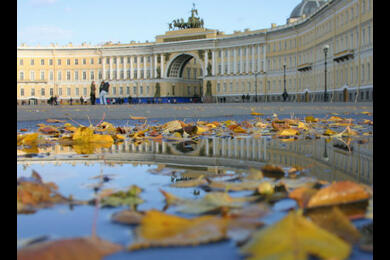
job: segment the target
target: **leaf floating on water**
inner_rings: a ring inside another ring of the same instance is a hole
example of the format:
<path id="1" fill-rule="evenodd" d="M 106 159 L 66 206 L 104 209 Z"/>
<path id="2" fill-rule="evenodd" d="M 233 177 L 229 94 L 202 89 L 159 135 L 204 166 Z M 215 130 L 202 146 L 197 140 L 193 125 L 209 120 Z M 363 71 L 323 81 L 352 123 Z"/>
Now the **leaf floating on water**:
<path id="1" fill-rule="evenodd" d="M 21 177 L 17 179 L 17 213 L 27 213 L 34 212 L 37 208 L 41 208 L 48 207 L 56 203 L 62 203 L 68 200 L 58 193 L 57 192 L 58 188 L 56 184 L 51 182 L 47 183 L 43 183 L 41 177 L 34 170 L 32 176 L 29 178 Z"/>
<path id="2" fill-rule="evenodd" d="M 135 207 L 135 206 L 143 203 L 144 202 L 139 196 L 142 190 L 137 186 L 136 185 L 132 185 L 127 191 L 117 191 L 119 192 L 112 193 L 107 196 L 105 196 L 101 199 L 100 203 L 102 207 L 111 207 L 126 206 Z"/>
<path id="3" fill-rule="evenodd" d="M 351 244 L 358 242 L 361 236 L 360 232 L 356 228 L 345 215 L 338 207 L 333 207 L 329 214 L 322 214 L 324 213 L 316 214 L 311 214 L 310 217 L 311 220 L 320 227 L 338 236 L 338 237 Z"/>
<path id="4" fill-rule="evenodd" d="M 351 251 L 351 247 L 341 239 L 325 230 L 321 229 L 312 222 L 303 217 L 301 213 L 292 211 L 280 221 L 255 233 L 252 238 L 241 250 L 242 253 L 249 255 L 248 259 L 308 259 L 308 255 L 314 255 L 323 259 L 346 259 L 349 255 Z"/>
<path id="5" fill-rule="evenodd" d="M 24 248 L 17 251 L 17 260 L 51 260 L 55 259 L 78 260 L 84 259 L 93 260 L 101 260 L 105 256 L 115 253 L 122 250 L 122 246 L 101 239 L 96 237 L 90 237 L 86 238 L 80 238 L 66 239 L 35 244 Z"/>
<path id="6" fill-rule="evenodd" d="M 293 191 L 289 193 L 289 198 L 296 200 L 300 208 L 306 208 L 309 201 L 312 196 L 318 192 L 318 190 L 313 188 L 307 187 L 300 187 L 293 190 Z"/>
<path id="7" fill-rule="evenodd" d="M 140 225 L 136 228 L 135 233 L 136 237 L 134 243 L 130 245 L 129 249 L 134 250 L 151 247 L 184 246 L 201 244 L 219 241 L 227 238 L 227 221 L 223 218 L 212 216 L 205 216 L 189 219 L 167 214 L 154 210 L 149 210 L 142 219 Z"/>
<path id="8" fill-rule="evenodd" d="M 201 214 L 213 212 L 225 211 L 234 208 L 240 208 L 244 206 L 246 202 L 254 201 L 259 198 L 256 196 L 240 198 L 234 198 L 230 196 L 226 193 L 220 192 L 211 192 L 205 195 L 202 199 L 194 200 L 181 199 L 167 192 L 160 190 L 163 194 L 166 200 L 168 206 L 173 205 L 178 205 L 177 211 L 184 213 L 191 214 Z"/>
<path id="9" fill-rule="evenodd" d="M 263 166 L 261 169 L 265 176 L 269 177 L 280 178 L 284 177 L 285 173 L 283 169 L 279 166 L 273 165 L 268 165 L 270 164 Z"/>
<path id="10" fill-rule="evenodd" d="M 143 216 L 145 215 L 145 212 L 141 212 L 132 210 L 124 210 L 113 214 L 111 218 L 113 222 L 120 223 L 120 224 L 135 225 L 140 224 Z"/>
<path id="11" fill-rule="evenodd" d="M 308 203 L 308 208 L 333 205 L 349 203 L 364 200 L 368 200 L 371 196 L 362 185 L 349 181 L 339 181 L 341 182 L 336 182 L 327 187 L 321 189 L 312 197 Z"/>
<path id="12" fill-rule="evenodd" d="M 207 184 L 207 182 L 203 175 L 202 175 L 197 178 L 192 180 L 184 181 L 180 181 L 170 185 L 170 186 L 180 188 L 196 187 L 202 185 Z"/>

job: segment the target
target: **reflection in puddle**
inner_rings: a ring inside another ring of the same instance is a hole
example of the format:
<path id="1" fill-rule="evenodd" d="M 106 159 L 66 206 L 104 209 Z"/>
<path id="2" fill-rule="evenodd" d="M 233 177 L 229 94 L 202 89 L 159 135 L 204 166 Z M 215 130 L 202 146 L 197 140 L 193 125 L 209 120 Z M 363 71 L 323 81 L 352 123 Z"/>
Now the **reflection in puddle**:
<path id="1" fill-rule="evenodd" d="M 353 142 L 347 150 L 345 145 L 336 140 L 328 141 L 324 139 L 301 140 L 286 142 L 277 139 L 263 138 L 237 138 L 233 139 L 213 137 L 196 141 L 188 141 L 179 143 L 162 141 L 147 141 L 138 145 L 131 142 L 125 141 L 107 148 L 100 147 L 93 149 L 95 153 L 91 154 L 76 147 L 56 145 L 44 148 L 37 148 L 33 155 L 26 150 L 18 150 L 18 163 L 26 164 L 39 161 L 66 161 L 74 164 L 94 160 L 109 162 L 120 162 L 124 163 L 135 162 L 154 164 L 204 166 L 221 166 L 246 169 L 250 167 L 259 167 L 265 164 L 274 164 L 286 167 L 294 167 L 298 166 L 306 170 L 308 174 L 327 181 L 344 180 L 351 180 L 371 185 L 373 168 L 372 157 L 372 138 L 363 143 Z"/>

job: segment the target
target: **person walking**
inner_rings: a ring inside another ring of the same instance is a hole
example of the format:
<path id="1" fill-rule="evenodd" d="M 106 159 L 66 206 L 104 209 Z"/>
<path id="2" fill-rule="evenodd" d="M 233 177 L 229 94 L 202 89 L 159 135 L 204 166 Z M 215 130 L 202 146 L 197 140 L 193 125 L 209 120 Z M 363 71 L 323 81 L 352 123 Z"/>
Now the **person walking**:
<path id="1" fill-rule="evenodd" d="M 95 81 L 92 81 L 90 88 L 90 95 L 91 105 L 95 105 L 96 97 L 96 85 Z"/>
<path id="2" fill-rule="evenodd" d="M 105 105 L 107 105 L 106 95 L 108 94 L 109 84 L 108 82 L 104 82 L 104 79 L 101 84 L 99 89 L 100 93 L 100 104 Z"/>

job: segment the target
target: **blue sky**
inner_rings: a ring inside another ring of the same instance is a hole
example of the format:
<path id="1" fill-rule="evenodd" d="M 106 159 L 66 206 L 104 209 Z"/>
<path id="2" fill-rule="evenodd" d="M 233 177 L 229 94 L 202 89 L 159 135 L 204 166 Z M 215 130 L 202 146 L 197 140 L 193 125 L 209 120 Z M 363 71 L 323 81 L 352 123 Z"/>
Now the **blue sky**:
<path id="1" fill-rule="evenodd" d="M 204 19 L 206 28 L 219 30 L 229 34 L 236 30 L 269 28 L 272 23 L 285 24 L 292 10 L 302 0 L 159 0 L 31 0 L 17 0 L 17 45 L 22 44 L 47 46 L 51 43 L 62 45 L 72 42 L 75 46 L 85 42 L 95 45 L 108 41 L 127 43 L 133 40 L 138 42 L 155 41 L 155 36 L 163 34 L 168 30 L 168 23 L 174 19 L 181 18 L 187 20 L 193 3 L 195 3 L 199 16 Z"/>

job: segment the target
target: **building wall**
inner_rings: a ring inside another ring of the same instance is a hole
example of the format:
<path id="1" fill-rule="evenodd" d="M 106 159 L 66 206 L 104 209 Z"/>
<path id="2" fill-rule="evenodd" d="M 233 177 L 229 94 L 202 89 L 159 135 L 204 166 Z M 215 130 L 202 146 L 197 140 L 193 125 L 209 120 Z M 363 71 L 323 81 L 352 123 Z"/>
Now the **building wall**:
<path id="1" fill-rule="evenodd" d="M 330 46 L 327 57 L 327 88 L 332 100 L 339 101 L 372 100 L 373 78 L 373 0 L 331 0 L 312 15 L 298 20 L 293 23 L 262 30 L 238 32 L 228 35 L 214 30 L 198 29 L 171 31 L 156 37 L 157 41 L 153 43 L 107 44 L 100 46 L 82 46 L 18 47 L 17 88 L 17 100 L 33 98 L 48 100 L 51 92 L 64 100 L 71 98 L 77 99 L 81 96 L 89 97 L 89 87 L 93 79 L 99 84 L 102 79 L 109 79 L 111 86 L 109 96 L 154 97 L 157 82 L 161 87 L 161 96 L 173 96 L 173 88 L 176 96 L 184 96 L 193 95 L 197 92 L 206 93 L 206 83 L 210 80 L 212 87 L 212 98 L 225 97 L 230 101 L 239 101 L 243 94 L 250 95 L 252 100 L 256 96 L 263 101 L 271 101 L 280 100 L 284 89 L 284 74 L 283 65 L 286 65 L 286 88 L 290 100 L 299 101 L 321 101 L 325 86 L 325 56 L 322 48 L 326 44 Z M 182 77 L 169 77 L 168 67 L 184 54 L 194 57 L 184 68 Z M 203 34 L 205 39 L 186 40 Z M 211 74 L 207 69 L 210 63 Z M 173 36 L 175 41 L 170 42 Z"/>

